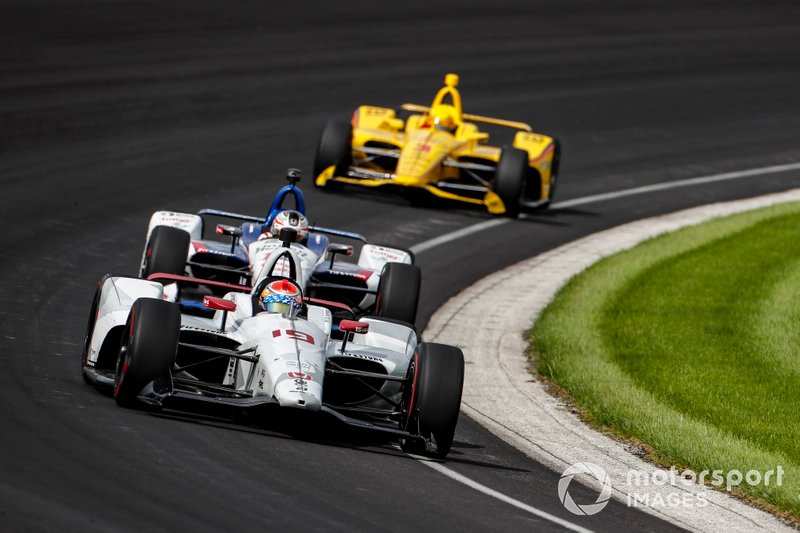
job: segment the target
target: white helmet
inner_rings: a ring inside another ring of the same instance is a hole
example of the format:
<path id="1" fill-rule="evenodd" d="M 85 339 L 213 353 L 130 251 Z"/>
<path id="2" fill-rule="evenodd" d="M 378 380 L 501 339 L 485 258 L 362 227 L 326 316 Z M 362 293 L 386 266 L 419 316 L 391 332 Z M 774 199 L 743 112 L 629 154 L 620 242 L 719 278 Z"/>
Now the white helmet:
<path id="1" fill-rule="evenodd" d="M 285 210 L 276 215 L 271 225 L 270 232 L 274 237 L 279 237 L 282 229 L 288 227 L 297 230 L 297 242 L 306 242 L 309 231 L 309 226 L 307 218 L 298 211 L 290 210 Z"/>

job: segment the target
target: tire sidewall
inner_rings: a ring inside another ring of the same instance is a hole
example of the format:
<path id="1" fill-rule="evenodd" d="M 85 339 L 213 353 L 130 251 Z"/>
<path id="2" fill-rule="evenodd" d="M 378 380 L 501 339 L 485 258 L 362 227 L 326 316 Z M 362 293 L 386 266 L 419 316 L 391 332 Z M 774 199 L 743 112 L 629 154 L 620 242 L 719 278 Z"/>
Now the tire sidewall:
<path id="1" fill-rule="evenodd" d="M 161 273 L 183 275 L 185 272 L 191 237 L 186 231 L 169 226 L 155 226 L 145 247 L 140 274 L 143 279 L 154 273 Z"/>
<path id="2" fill-rule="evenodd" d="M 335 175 L 342 175 L 346 172 L 352 158 L 352 127 L 350 123 L 342 120 L 331 120 L 325 126 L 320 136 L 317 150 L 314 161 L 314 181 L 326 169 L 332 165 L 336 165 Z M 341 186 L 341 183 L 329 182 L 325 187 Z"/>
<path id="3" fill-rule="evenodd" d="M 415 324 L 421 285 L 421 271 L 418 266 L 405 263 L 386 263 L 382 269 L 375 306 L 375 316 L 386 317 L 408 323 Z"/>
<path id="4" fill-rule="evenodd" d="M 512 147 L 504 147 L 499 161 L 495 171 L 493 190 L 501 199 L 506 209 L 505 215 L 514 218 L 518 216 L 520 211 L 520 202 L 523 193 L 528 167 L 528 156 L 526 151 Z"/>
<path id="5" fill-rule="evenodd" d="M 460 349 L 446 345 L 434 343 L 421 343 L 409 367 L 414 369 L 406 386 L 411 386 L 411 394 L 404 394 L 404 409 L 407 410 L 404 422 L 404 429 L 413 433 L 418 432 L 423 438 L 435 440 L 437 447 L 435 455 L 439 457 L 446 456 L 451 447 L 459 415 L 464 375 L 464 358 Z"/>
<path id="6" fill-rule="evenodd" d="M 117 403 L 124 407 L 131 407 L 135 405 L 138 394 L 147 384 L 160 377 L 169 377 L 175 361 L 180 327 L 180 310 L 177 304 L 150 298 L 142 298 L 134 302 L 128 317 L 122 339 L 115 374 L 114 396 Z"/>

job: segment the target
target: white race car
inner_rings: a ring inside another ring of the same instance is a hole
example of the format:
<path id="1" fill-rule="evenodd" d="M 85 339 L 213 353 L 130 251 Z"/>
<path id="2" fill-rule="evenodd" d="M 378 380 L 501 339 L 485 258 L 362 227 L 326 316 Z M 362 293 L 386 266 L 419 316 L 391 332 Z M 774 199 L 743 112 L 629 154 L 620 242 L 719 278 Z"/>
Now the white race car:
<path id="1" fill-rule="evenodd" d="M 336 330 L 331 310 L 348 310 L 343 304 L 304 298 L 298 284 L 287 277 L 266 277 L 249 292 L 229 292 L 222 297 L 204 296 L 204 305 L 214 313 L 210 318 L 182 313 L 179 304 L 165 300 L 164 286 L 156 273 L 152 279 L 105 276 L 98 285 L 89 318 L 82 361 L 82 374 L 89 384 L 111 390 L 119 406 L 183 409 L 187 406 L 225 406 L 238 409 L 272 406 L 284 413 L 302 411 L 331 416 L 348 425 L 378 431 L 400 441 L 403 450 L 444 457 L 451 447 L 459 412 L 465 361 L 459 348 L 420 341 L 412 325 L 374 317 L 340 321 Z M 164 283 L 215 283 L 173 275 L 165 275 Z M 260 409 L 251 413 L 269 413 L 271 409 Z"/>
<path id="2" fill-rule="evenodd" d="M 295 270 L 289 272 L 281 239 L 269 233 L 275 219 L 284 211 L 283 202 L 291 195 L 294 199 L 294 211 L 305 220 L 305 204 L 302 193 L 296 184 L 300 178 L 298 169 L 289 169 L 289 185 L 279 190 L 265 218 L 204 208 L 197 214 L 163 211 L 155 212 L 150 219 L 139 274 L 143 278 L 159 273 L 182 275 L 223 283 L 228 285 L 210 285 L 199 291 L 190 289 L 169 296 L 181 305 L 184 311 L 208 316 L 201 299 L 208 294 L 221 296 L 230 284 L 254 286 L 266 276 L 283 275 L 297 280 L 306 295 L 347 303 L 359 316 L 370 314 L 415 323 L 421 280 L 420 268 L 413 264 L 414 258 L 411 252 L 402 248 L 369 244 L 361 234 L 316 226 L 308 226 L 308 232 L 300 242 L 292 242 L 290 248 Z M 205 216 L 245 221 L 239 226 L 217 225 L 217 234 L 230 237 L 229 243 L 204 238 Z M 342 237 L 363 243 L 356 263 L 338 261 L 337 257 L 353 255 L 354 246 L 330 242 L 329 236 Z"/>

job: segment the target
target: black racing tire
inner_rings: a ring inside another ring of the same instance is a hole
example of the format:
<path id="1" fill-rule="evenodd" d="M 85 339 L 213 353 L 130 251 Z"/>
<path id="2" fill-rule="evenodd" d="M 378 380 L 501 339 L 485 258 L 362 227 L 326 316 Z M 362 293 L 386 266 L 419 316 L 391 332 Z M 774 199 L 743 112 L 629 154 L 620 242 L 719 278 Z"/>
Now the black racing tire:
<path id="1" fill-rule="evenodd" d="M 190 243 L 190 237 L 189 233 L 181 229 L 168 226 L 157 226 L 152 231 L 145 247 L 140 273 L 140 277 L 144 279 L 154 273 L 162 273 L 180 275 L 184 275 Z"/>
<path id="2" fill-rule="evenodd" d="M 171 379 L 171 371 L 174 365 L 177 350 L 181 318 L 180 310 L 178 305 L 167 301 L 150 298 L 141 298 L 136 300 L 131 308 L 121 341 L 121 345 L 116 367 L 114 389 L 113 395 L 117 404 L 123 407 L 135 407 L 137 403 L 137 396 L 147 384 L 159 378 Z"/>
<path id="3" fill-rule="evenodd" d="M 382 270 L 377 294 L 374 315 L 380 317 L 384 317 L 415 324 L 421 284 L 421 270 L 417 265 L 390 262 L 385 264 Z"/>
<path id="4" fill-rule="evenodd" d="M 528 153 L 523 150 L 511 147 L 504 147 L 495 171 L 493 190 L 502 200 L 506 208 L 505 216 L 513 218 L 519 217 L 520 209 L 520 202 L 528 169 Z"/>
<path id="5" fill-rule="evenodd" d="M 345 175 L 352 160 L 352 127 L 349 122 L 342 120 L 330 120 L 326 124 L 320 137 L 314 162 L 314 185 L 322 189 L 339 190 L 343 187 L 343 183 L 334 181 L 327 182 L 323 187 L 316 184 L 316 178 L 326 169 L 332 165 L 336 165 L 335 175 Z"/>
<path id="6" fill-rule="evenodd" d="M 407 439 L 401 443 L 402 449 L 407 452 L 428 455 L 443 458 L 448 454 L 451 448 L 459 416 L 464 376 L 464 357 L 461 350 L 452 346 L 435 343 L 421 343 L 409 366 L 407 376 L 408 380 L 403 390 L 402 408 L 404 412 L 403 429 L 436 445 L 434 450 L 429 450 L 417 440 Z"/>

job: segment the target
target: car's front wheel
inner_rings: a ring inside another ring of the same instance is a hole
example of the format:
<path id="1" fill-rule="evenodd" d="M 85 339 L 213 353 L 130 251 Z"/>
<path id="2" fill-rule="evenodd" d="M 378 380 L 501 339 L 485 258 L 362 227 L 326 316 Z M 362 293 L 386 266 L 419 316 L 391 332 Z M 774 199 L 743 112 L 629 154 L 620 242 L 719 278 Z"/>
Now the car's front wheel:
<path id="1" fill-rule="evenodd" d="M 421 343 L 409 366 L 402 397 L 403 421 L 403 429 L 421 438 L 427 444 L 423 446 L 419 441 L 408 439 L 402 443 L 402 450 L 412 453 L 420 453 L 442 458 L 446 456 L 451 448 L 459 415 L 464 375 L 464 358 L 461 350 L 452 346 L 435 343 Z"/>
<path id="2" fill-rule="evenodd" d="M 180 310 L 178 305 L 167 301 L 150 298 L 141 298 L 136 300 L 131 308 L 122 338 L 116 368 L 113 394 L 117 404 L 124 407 L 135 407 L 138 394 L 149 383 L 157 379 L 171 380 L 171 371 L 174 365 L 177 349 L 181 318 Z"/>

